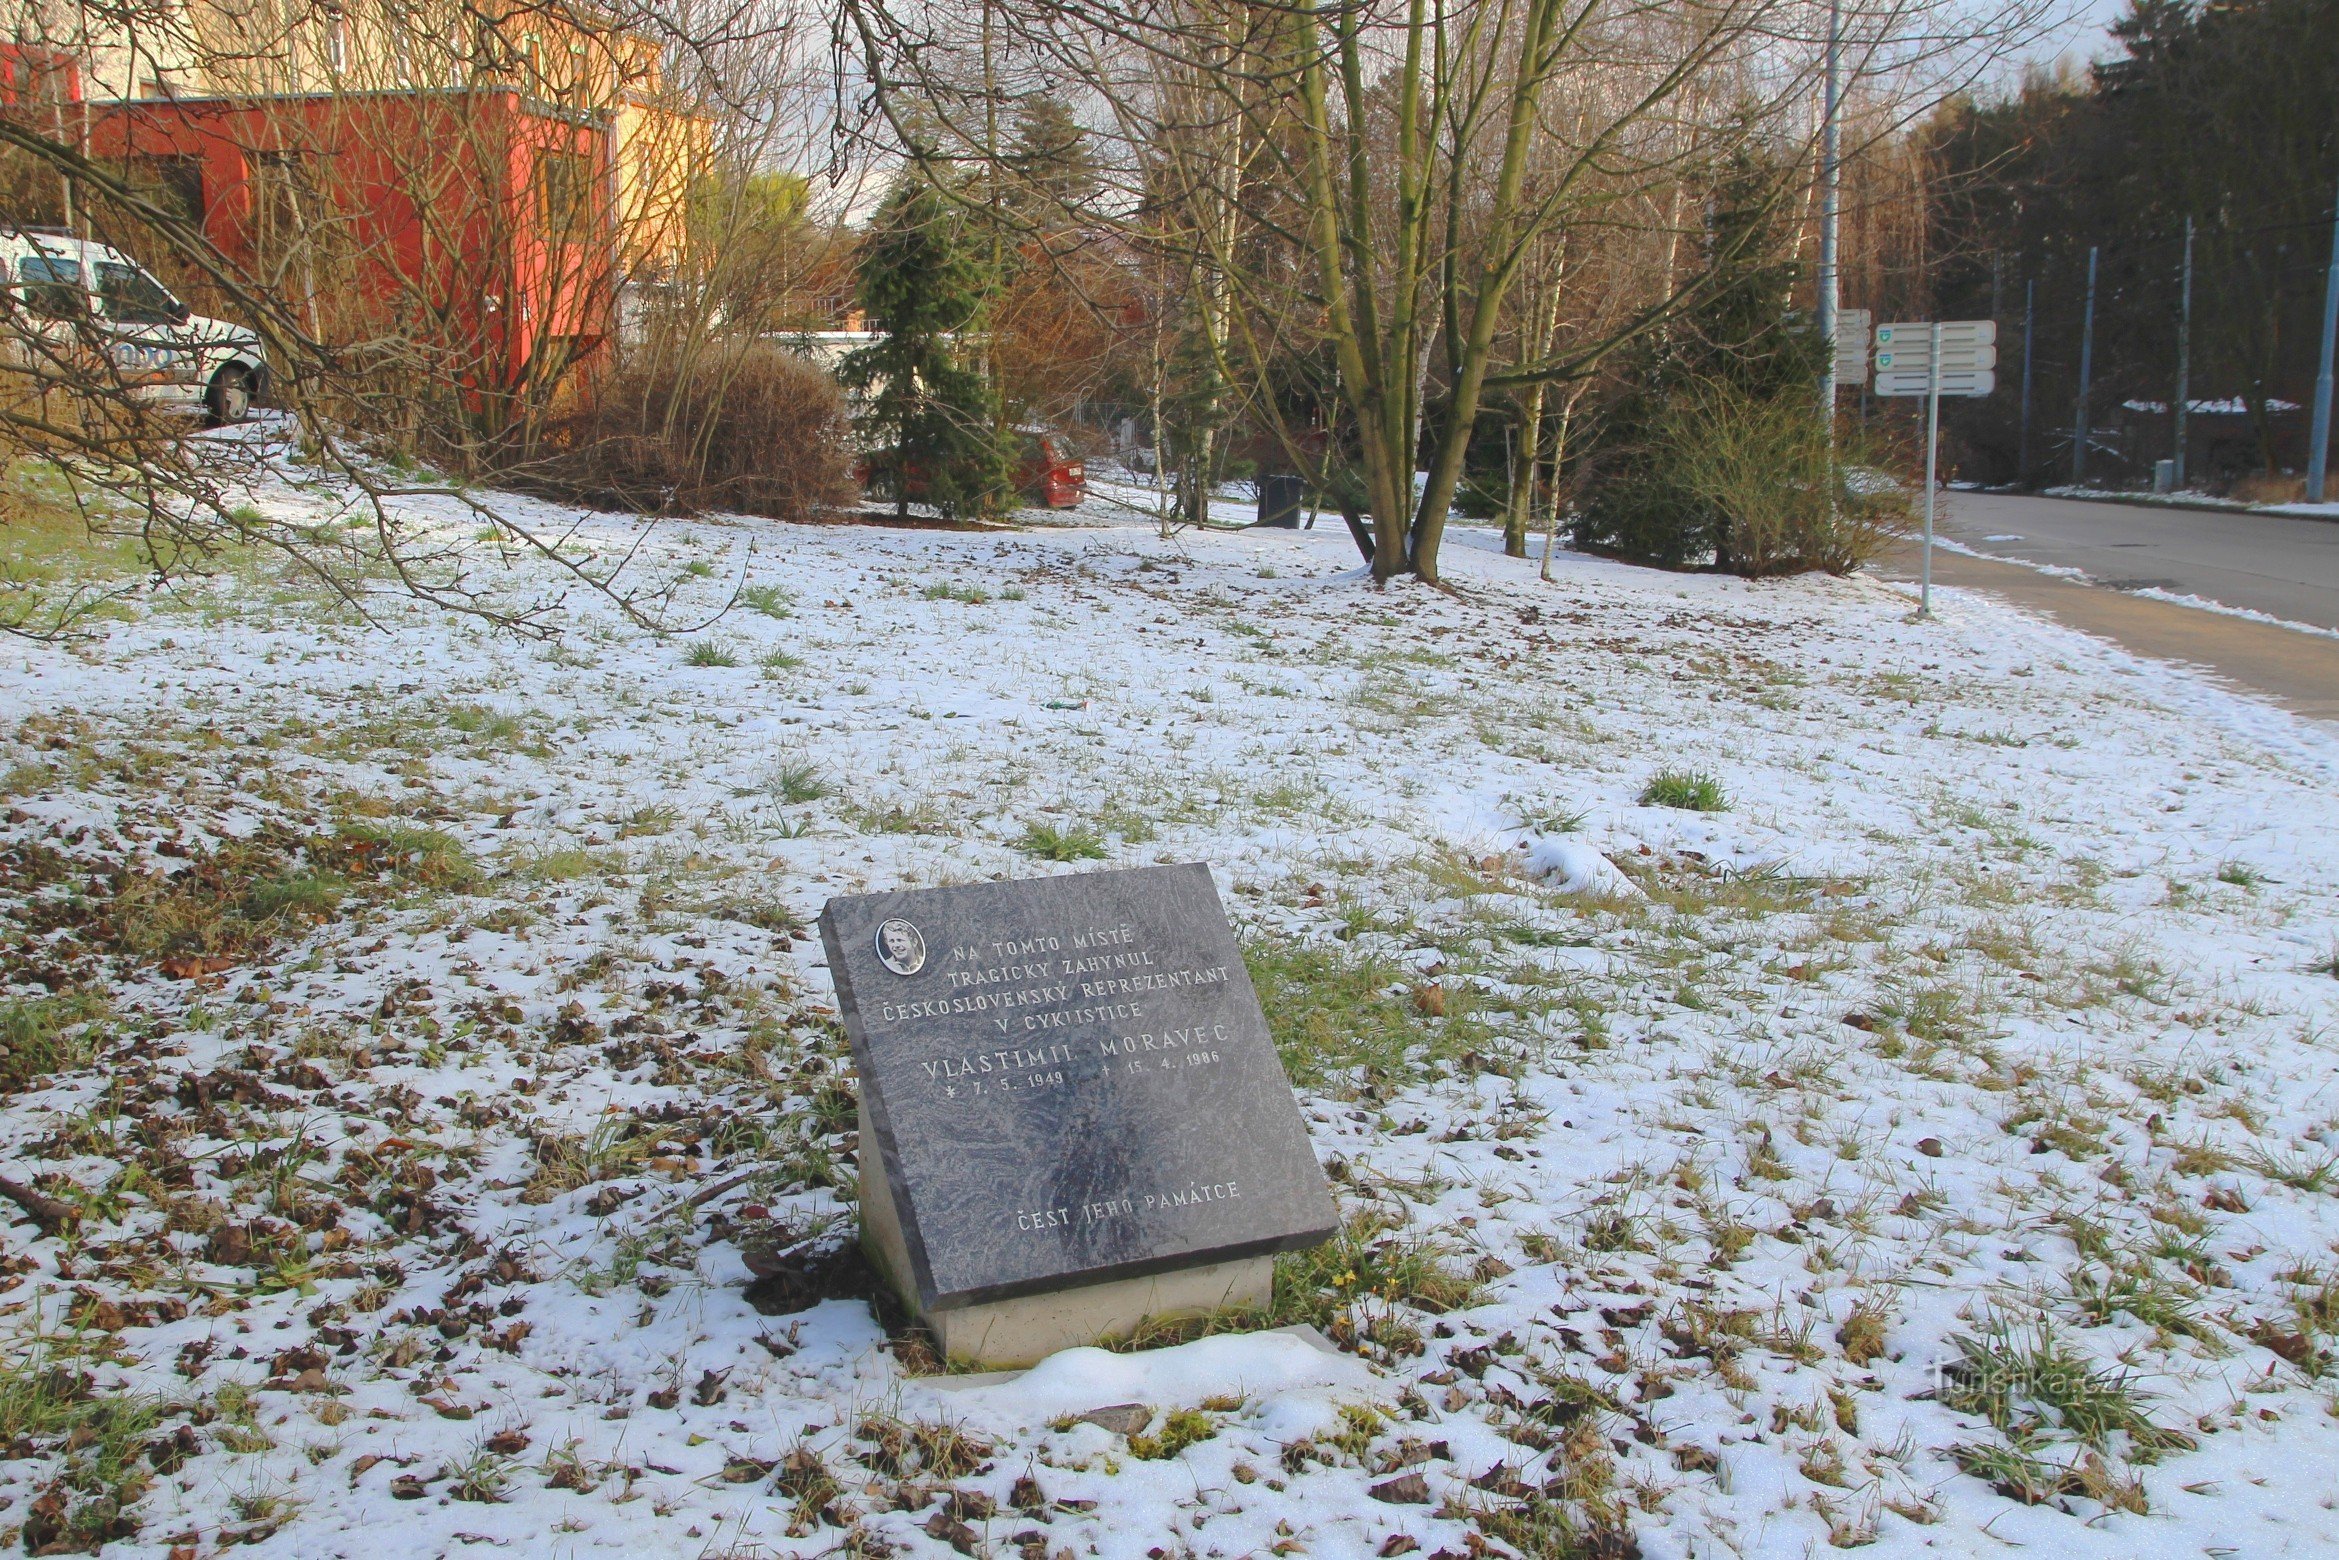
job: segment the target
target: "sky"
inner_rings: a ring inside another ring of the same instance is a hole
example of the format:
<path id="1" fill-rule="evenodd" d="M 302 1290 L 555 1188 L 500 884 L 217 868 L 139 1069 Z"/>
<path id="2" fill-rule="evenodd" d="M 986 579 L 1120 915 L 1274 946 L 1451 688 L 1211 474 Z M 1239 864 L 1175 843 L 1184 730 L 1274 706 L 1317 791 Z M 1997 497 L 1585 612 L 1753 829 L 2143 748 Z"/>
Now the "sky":
<path id="1" fill-rule="evenodd" d="M 2071 0 L 2067 21 L 2047 33 L 2034 48 L 2026 52 L 2021 62 L 2024 69 L 2032 64 L 2051 65 L 2058 59 L 2067 57 L 2078 66 L 2114 53 L 2115 47 L 2107 28 L 2129 9 L 2129 0 Z"/>

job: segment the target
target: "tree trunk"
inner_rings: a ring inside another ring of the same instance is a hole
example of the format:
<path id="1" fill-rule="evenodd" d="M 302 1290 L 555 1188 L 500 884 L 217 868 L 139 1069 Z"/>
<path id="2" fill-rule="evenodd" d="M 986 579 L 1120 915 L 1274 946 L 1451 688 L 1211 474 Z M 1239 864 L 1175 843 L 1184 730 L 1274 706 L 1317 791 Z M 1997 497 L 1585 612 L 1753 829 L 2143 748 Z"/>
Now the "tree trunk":
<path id="1" fill-rule="evenodd" d="M 1560 511 L 1561 475 L 1566 454 L 1572 412 L 1589 381 L 1576 385 L 1563 400 L 1551 462 L 1551 481 L 1547 501 L 1547 510 L 1540 578 L 1547 583 L 1551 580 L 1551 562 L 1554 551 Z"/>
<path id="2" fill-rule="evenodd" d="M 1521 558 L 1527 557 L 1527 538 L 1536 483 L 1546 386 L 1539 382 L 1529 392 L 1522 410 L 1517 456 L 1510 491 L 1504 533 L 1504 548 L 1507 556 Z"/>

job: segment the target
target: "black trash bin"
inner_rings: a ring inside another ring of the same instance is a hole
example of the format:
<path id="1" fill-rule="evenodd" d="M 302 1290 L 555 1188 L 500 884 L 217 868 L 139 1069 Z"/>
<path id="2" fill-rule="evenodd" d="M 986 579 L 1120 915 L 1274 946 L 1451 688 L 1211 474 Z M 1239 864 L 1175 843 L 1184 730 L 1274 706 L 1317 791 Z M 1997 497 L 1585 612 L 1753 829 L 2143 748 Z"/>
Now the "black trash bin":
<path id="1" fill-rule="evenodd" d="M 1259 477 L 1256 525 L 1298 530 L 1305 492 L 1305 480 L 1297 474 L 1273 474 Z"/>

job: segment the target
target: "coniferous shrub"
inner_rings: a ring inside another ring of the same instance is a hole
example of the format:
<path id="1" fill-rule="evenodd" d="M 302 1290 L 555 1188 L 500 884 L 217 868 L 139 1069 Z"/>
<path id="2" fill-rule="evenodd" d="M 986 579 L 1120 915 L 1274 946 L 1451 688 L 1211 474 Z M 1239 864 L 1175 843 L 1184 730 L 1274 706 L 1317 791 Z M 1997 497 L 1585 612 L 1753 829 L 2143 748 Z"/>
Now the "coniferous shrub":
<path id="1" fill-rule="evenodd" d="M 1792 306 L 1802 269 L 1795 257 L 1793 222 L 1783 192 L 1792 186 L 1777 169 L 1743 152 L 1715 173 L 1703 237 L 1711 279 L 1677 326 L 1652 338 L 1625 373 L 1626 387 L 1604 419 L 1602 437 L 1581 468 L 1573 533 L 1578 547 L 1664 567 L 1733 566 L 1732 515 L 1706 488 L 1686 480 L 1678 459 L 1686 410 L 1723 395 L 1734 406 L 1764 405 L 1799 392 L 1817 428 L 1817 386 L 1824 345 Z"/>
<path id="2" fill-rule="evenodd" d="M 959 337 L 977 324 L 991 285 L 980 247 L 967 231 L 965 215 L 927 180 L 913 171 L 898 180 L 873 222 L 858 264 L 858 297 L 880 339 L 846 356 L 838 377 L 864 399 L 857 421 L 871 489 L 894 500 L 899 515 L 915 500 L 948 518 L 995 513 L 1010 506 L 1013 496 L 1008 453 L 999 436 L 1001 418 L 995 388 L 962 360 Z"/>

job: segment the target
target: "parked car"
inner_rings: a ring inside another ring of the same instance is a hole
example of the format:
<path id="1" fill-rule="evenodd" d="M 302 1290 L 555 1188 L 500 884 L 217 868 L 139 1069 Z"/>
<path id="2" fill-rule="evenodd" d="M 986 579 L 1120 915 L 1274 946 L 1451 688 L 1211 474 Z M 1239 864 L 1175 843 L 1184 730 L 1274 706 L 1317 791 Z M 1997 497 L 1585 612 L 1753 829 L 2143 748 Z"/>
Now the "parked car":
<path id="1" fill-rule="evenodd" d="M 1086 497 L 1084 461 L 1069 452 L 1060 436 L 1041 426 L 1023 426 L 1014 430 L 1017 442 L 1014 453 L 1016 485 L 1025 498 L 1052 509 L 1076 509 Z"/>
<path id="2" fill-rule="evenodd" d="M 135 260 L 107 246 L 55 231 L 0 228 L 0 281 L 6 284 L 10 306 L 0 317 L 0 328 L 37 337 L 10 344 L 9 356 L 34 373 L 59 373 L 77 344 L 105 351 L 120 382 L 134 398 L 157 408 L 200 415 L 211 426 L 241 422 L 268 386 L 268 368 L 258 337 L 244 326 L 196 315 Z"/>

